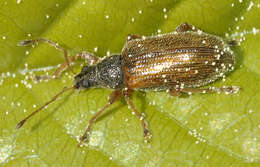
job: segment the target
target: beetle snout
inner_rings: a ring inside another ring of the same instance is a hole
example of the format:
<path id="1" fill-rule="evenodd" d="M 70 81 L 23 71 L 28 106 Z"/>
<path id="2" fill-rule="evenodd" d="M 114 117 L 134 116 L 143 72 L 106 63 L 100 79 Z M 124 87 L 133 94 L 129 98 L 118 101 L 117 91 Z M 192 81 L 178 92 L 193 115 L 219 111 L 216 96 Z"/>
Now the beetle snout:
<path id="1" fill-rule="evenodd" d="M 75 76 L 74 79 L 74 86 L 77 90 L 78 89 L 82 87 L 83 78 L 83 75 L 81 74 L 79 74 Z"/>

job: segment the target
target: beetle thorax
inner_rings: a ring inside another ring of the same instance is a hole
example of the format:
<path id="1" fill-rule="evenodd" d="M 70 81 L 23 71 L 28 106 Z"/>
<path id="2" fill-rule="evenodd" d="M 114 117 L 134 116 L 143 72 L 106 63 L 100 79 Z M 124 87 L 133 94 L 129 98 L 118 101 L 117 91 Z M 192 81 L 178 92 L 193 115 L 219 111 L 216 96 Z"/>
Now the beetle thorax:
<path id="1" fill-rule="evenodd" d="M 98 87 L 105 87 L 114 89 L 121 88 L 123 85 L 123 77 L 121 59 L 121 55 L 115 55 L 104 58 L 100 63 L 99 63 L 93 66 L 85 66 L 83 67 L 81 72 L 75 77 L 75 84 L 77 88 L 83 88 Z"/>

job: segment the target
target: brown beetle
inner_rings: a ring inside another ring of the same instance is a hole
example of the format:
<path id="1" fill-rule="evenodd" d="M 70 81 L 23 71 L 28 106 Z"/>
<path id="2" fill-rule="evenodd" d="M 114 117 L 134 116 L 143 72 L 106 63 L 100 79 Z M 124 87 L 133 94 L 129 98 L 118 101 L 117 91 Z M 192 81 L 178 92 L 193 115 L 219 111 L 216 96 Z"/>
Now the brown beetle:
<path id="1" fill-rule="evenodd" d="M 137 111 L 130 99 L 131 94 L 135 90 L 152 90 L 154 91 L 165 90 L 174 96 L 180 95 L 182 93 L 191 93 L 196 92 L 200 93 L 213 92 L 238 93 L 239 87 L 233 86 L 217 88 L 216 87 L 202 88 L 197 88 L 215 81 L 234 69 L 235 59 L 234 55 L 229 45 L 233 43 L 227 43 L 220 37 L 205 33 L 189 24 L 185 23 L 177 27 L 176 31 L 172 33 L 149 37 L 143 37 L 136 35 L 132 35 L 128 36 L 127 41 L 122 51 L 122 55 L 112 55 L 101 60 L 92 54 L 83 52 L 70 58 L 67 55 L 67 51 L 48 39 L 25 40 L 19 43 L 20 46 L 30 45 L 41 41 L 46 42 L 64 52 L 66 62 L 54 72 L 53 76 L 36 77 L 39 79 L 43 79 L 58 78 L 62 72 L 68 68 L 73 72 L 70 66 L 71 62 L 79 58 L 84 59 L 89 63 L 89 66 L 84 66 L 79 74 L 75 76 L 75 85 L 69 88 L 65 88 L 50 100 L 19 123 L 16 128 L 20 128 L 29 118 L 49 104 L 66 91 L 73 89 L 85 89 L 93 87 L 103 87 L 115 89 L 110 95 L 108 103 L 90 119 L 88 126 L 84 134 L 80 139 L 79 146 L 84 141 L 86 141 L 93 125 L 106 109 L 121 97 L 124 97 L 128 105 L 136 115 L 141 122 L 144 133 L 145 141 L 149 141 L 151 137 L 147 122 L 145 120 L 143 115 Z"/>

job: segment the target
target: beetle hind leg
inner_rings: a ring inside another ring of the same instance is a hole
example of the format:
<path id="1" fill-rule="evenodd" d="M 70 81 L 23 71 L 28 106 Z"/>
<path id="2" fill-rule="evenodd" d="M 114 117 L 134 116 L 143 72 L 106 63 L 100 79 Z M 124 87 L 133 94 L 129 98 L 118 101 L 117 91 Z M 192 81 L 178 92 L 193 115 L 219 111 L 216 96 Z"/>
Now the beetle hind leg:
<path id="1" fill-rule="evenodd" d="M 180 91 L 190 94 L 191 93 L 220 93 L 231 94 L 235 94 L 239 92 L 240 88 L 241 87 L 235 86 L 224 86 L 222 87 L 217 87 L 201 88 L 185 88 Z"/>
<path id="2" fill-rule="evenodd" d="M 200 30 L 193 25 L 186 22 L 181 24 L 176 28 L 176 32 L 184 32 L 191 31 L 195 32 L 202 31 Z"/>
<path id="3" fill-rule="evenodd" d="M 217 87 L 201 88 L 190 88 L 176 89 L 178 90 L 174 89 L 170 89 L 169 92 L 169 94 L 173 96 L 178 96 L 182 94 L 182 93 L 186 93 L 190 94 L 195 93 L 204 93 L 202 94 L 209 93 L 221 93 L 230 94 L 234 94 L 238 93 L 241 88 L 237 86 L 225 86 L 221 87 Z"/>
<path id="4" fill-rule="evenodd" d="M 172 96 L 179 96 L 183 93 L 179 90 L 177 89 L 172 88 L 174 89 L 169 89 L 167 92 Z"/>
<path id="5" fill-rule="evenodd" d="M 135 34 L 129 34 L 127 37 L 127 42 L 128 42 L 135 39 L 141 39 L 142 37 L 142 36 Z"/>
<path id="6" fill-rule="evenodd" d="M 134 105 L 130 99 L 131 93 L 132 95 L 132 90 L 128 91 L 124 91 L 123 94 L 123 95 L 128 105 L 131 109 L 133 113 L 134 114 L 136 115 L 141 122 L 141 123 L 143 130 L 145 141 L 146 142 L 150 142 L 150 141 L 152 137 L 152 136 L 148 127 L 148 124 L 144 117 L 144 114 L 141 113 L 137 111 L 136 107 Z"/>

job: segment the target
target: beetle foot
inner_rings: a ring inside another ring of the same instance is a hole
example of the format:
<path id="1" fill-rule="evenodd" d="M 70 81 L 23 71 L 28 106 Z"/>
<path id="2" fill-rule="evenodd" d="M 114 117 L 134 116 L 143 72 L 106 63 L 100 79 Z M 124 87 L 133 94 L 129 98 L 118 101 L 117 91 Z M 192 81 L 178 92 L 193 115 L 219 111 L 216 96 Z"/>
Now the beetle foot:
<path id="1" fill-rule="evenodd" d="M 46 80 L 55 79 L 56 77 L 55 76 L 45 75 L 37 75 L 32 78 L 34 81 L 39 81 Z"/>
<path id="2" fill-rule="evenodd" d="M 239 92 L 241 88 L 237 86 L 224 86 L 220 88 L 214 87 L 210 87 L 210 90 L 213 91 L 217 92 L 218 93 L 224 92 L 226 94 L 235 94 Z"/>
<path id="3" fill-rule="evenodd" d="M 84 136 L 80 137 L 79 141 L 80 139 L 78 146 L 78 147 L 82 147 L 83 145 L 83 143 L 88 143 L 88 136 L 82 135 Z"/>
<path id="4" fill-rule="evenodd" d="M 239 92 L 240 88 L 241 87 L 235 86 L 231 86 L 229 87 L 223 87 L 225 93 L 228 94 L 235 94 Z"/>
<path id="5" fill-rule="evenodd" d="M 149 143 L 151 141 L 152 135 L 148 129 L 144 129 L 144 135 L 145 141 L 144 139 L 145 143 Z"/>

